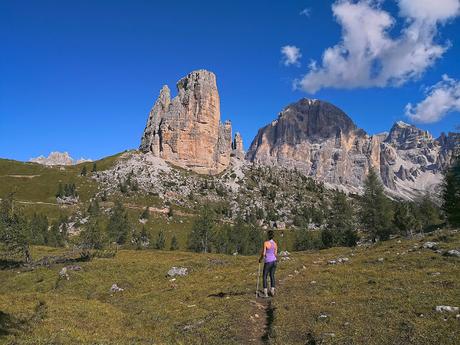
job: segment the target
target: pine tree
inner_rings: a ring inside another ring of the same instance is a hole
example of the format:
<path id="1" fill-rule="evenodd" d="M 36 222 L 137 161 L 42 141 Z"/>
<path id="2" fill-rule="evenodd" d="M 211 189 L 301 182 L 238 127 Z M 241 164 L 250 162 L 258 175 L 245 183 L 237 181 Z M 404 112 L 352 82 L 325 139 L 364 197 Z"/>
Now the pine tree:
<path id="1" fill-rule="evenodd" d="M 46 244 L 50 246 L 57 247 L 59 247 L 64 246 L 67 235 L 67 227 L 65 222 L 62 218 L 60 219 L 62 220 L 53 222 L 50 229 L 47 234 L 46 240 Z"/>
<path id="2" fill-rule="evenodd" d="M 96 162 L 94 162 L 92 167 L 92 171 L 93 173 L 97 172 L 97 166 Z"/>
<path id="3" fill-rule="evenodd" d="M 106 238 L 103 232 L 102 227 L 100 221 L 98 217 L 94 217 L 89 220 L 80 234 L 80 242 L 85 249 L 103 249 L 106 244 Z"/>
<path id="4" fill-rule="evenodd" d="M 44 215 L 34 213 L 31 219 L 29 225 L 31 234 L 31 243 L 37 245 L 45 245 L 46 241 L 48 229 L 48 218 Z"/>
<path id="5" fill-rule="evenodd" d="M 64 189 L 62 183 L 59 183 L 57 192 L 56 193 L 56 198 L 62 198 L 64 195 Z"/>
<path id="6" fill-rule="evenodd" d="M 200 216 L 194 221 L 191 232 L 188 239 L 188 248 L 196 252 L 201 252 L 206 253 L 211 251 L 211 247 L 215 226 L 215 218 L 213 210 L 207 205 L 205 205 L 202 210 Z"/>
<path id="7" fill-rule="evenodd" d="M 413 213 L 409 203 L 407 202 L 400 202 L 396 204 L 394 216 L 394 224 L 401 234 L 405 236 L 412 236 L 417 229 L 419 223 Z"/>
<path id="8" fill-rule="evenodd" d="M 155 244 L 155 249 L 162 250 L 165 248 L 165 242 L 166 242 L 164 230 L 160 230 L 157 236 Z"/>
<path id="9" fill-rule="evenodd" d="M 418 202 L 418 205 L 411 204 L 413 212 L 419 220 L 421 227 L 425 230 L 429 230 L 435 227 L 438 227 L 442 222 L 441 216 L 440 209 L 432 199 L 428 193 Z"/>
<path id="10" fill-rule="evenodd" d="M 146 229 L 144 225 L 140 231 L 135 230 L 132 236 L 132 242 L 136 247 L 136 249 L 140 249 L 147 248 L 150 244 L 150 238 L 149 234 Z"/>
<path id="11" fill-rule="evenodd" d="M 129 231 L 129 223 L 127 214 L 121 202 L 117 200 L 113 208 L 107 224 L 107 233 L 109 237 L 110 241 L 115 242 L 120 245 L 126 243 Z"/>
<path id="12" fill-rule="evenodd" d="M 82 176 L 86 176 L 87 174 L 87 169 L 86 165 L 84 166 L 83 167 L 80 174 Z"/>
<path id="13" fill-rule="evenodd" d="M 295 250 L 300 251 L 315 249 L 320 249 L 324 247 L 321 238 L 321 234 L 316 231 L 311 231 L 305 228 L 303 228 L 296 231 L 295 236 L 294 246 Z"/>
<path id="14" fill-rule="evenodd" d="M 391 223 L 393 218 L 391 204 L 384 194 L 384 188 L 382 183 L 373 169 L 371 169 L 364 183 L 364 194 L 361 199 L 361 221 L 364 228 L 374 242 L 378 238 L 381 240 L 388 240 L 391 230 Z"/>
<path id="15" fill-rule="evenodd" d="M 351 202 L 346 197 L 345 193 L 335 190 L 333 198 L 331 208 L 329 212 L 329 216 L 327 219 L 327 228 L 332 232 L 334 245 L 348 245 L 354 241 L 350 241 L 354 237 L 352 234 L 355 230 L 354 216 Z M 348 237 L 346 241 L 345 237 Z"/>
<path id="16" fill-rule="evenodd" d="M 442 205 L 442 209 L 445 214 L 447 222 L 451 227 L 460 227 L 460 157 L 457 157 L 453 165 L 449 168 L 445 174 L 444 178 L 442 196 L 443 201 Z"/>
<path id="17" fill-rule="evenodd" d="M 171 240 L 170 250 L 172 251 L 177 250 L 179 249 L 179 245 L 176 235 L 174 234 Z"/>
<path id="18" fill-rule="evenodd" d="M 100 212 L 100 207 L 97 198 L 93 198 L 90 202 L 90 204 L 87 211 L 88 212 L 90 216 L 95 217 L 99 216 Z"/>
<path id="19" fill-rule="evenodd" d="M 334 234 L 327 228 L 321 231 L 321 240 L 323 244 L 323 248 L 331 248 L 334 244 Z"/>
<path id="20" fill-rule="evenodd" d="M 21 212 L 20 210 L 14 210 L 14 194 L 10 193 L 7 197 L 3 198 L 0 207 L 0 248 L 4 251 L 7 256 L 20 257 L 27 263 L 31 263 L 32 259 L 30 251 L 30 245 L 31 241 L 30 236 L 30 230 L 29 223 L 26 218 Z"/>

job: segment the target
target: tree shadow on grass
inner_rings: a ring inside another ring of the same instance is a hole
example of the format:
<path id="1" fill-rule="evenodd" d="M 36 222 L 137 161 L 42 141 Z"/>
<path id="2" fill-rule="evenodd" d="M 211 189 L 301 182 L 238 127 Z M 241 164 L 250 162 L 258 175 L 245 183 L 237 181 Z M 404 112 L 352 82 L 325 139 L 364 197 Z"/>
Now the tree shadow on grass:
<path id="1" fill-rule="evenodd" d="M 13 317 L 8 314 L 1 311 L 0 312 L 0 337 L 8 335 L 14 333 L 20 328 L 20 323 Z"/>
<path id="2" fill-rule="evenodd" d="M 20 261 L 4 259 L 0 259 L 0 270 L 4 270 L 16 268 L 21 266 L 22 262 Z"/>

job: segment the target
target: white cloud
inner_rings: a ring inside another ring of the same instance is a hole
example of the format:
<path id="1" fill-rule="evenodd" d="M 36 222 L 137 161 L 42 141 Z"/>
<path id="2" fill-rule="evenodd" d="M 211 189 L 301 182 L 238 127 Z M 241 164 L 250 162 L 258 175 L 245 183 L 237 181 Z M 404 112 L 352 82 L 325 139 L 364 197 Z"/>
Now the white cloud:
<path id="1" fill-rule="evenodd" d="M 308 17 L 310 17 L 311 13 L 311 9 L 309 8 L 305 8 L 298 14 Z"/>
<path id="2" fill-rule="evenodd" d="M 335 18 L 342 27 L 342 38 L 339 43 L 326 49 L 323 54 L 321 63 L 310 64 L 308 72 L 299 80 L 295 80 L 295 86 L 309 93 L 314 93 L 323 88 L 345 88 L 399 86 L 412 79 L 418 78 L 449 48 L 449 43 L 439 44 L 435 42 L 439 25 L 458 15 L 460 10 L 460 0 L 398 0 L 400 15 L 404 21 L 402 29 L 398 37 L 391 37 L 389 31 L 394 27 L 396 20 L 387 12 L 380 8 L 381 1 L 361 0 L 357 2 L 349 0 L 338 0 L 332 7 Z"/>
<path id="3" fill-rule="evenodd" d="M 415 122 L 428 123 L 436 122 L 443 118 L 447 113 L 456 111 L 460 113 L 460 81 L 450 78 L 446 75 L 443 75 L 442 80 L 425 91 L 426 97 L 425 99 L 414 106 L 410 103 L 406 105 L 405 110 L 407 116 Z"/>
<path id="4" fill-rule="evenodd" d="M 290 45 L 286 45 L 281 48 L 281 52 L 283 56 L 282 60 L 284 65 L 286 66 L 293 65 L 300 66 L 300 62 L 299 61 L 302 56 L 298 47 Z"/>

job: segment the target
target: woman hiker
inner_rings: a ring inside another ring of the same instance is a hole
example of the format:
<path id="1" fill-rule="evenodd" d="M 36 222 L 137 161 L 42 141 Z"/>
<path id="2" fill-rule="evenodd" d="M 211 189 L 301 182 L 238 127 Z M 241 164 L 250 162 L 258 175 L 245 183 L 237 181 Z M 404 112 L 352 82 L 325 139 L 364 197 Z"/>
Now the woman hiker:
<path id="1" fill-rule="evenodd" d="M 259 261 L 260 264 L 264 258 L 263 277 L 263 281 L 264 297 L 268 297 L 267 278 L 269 274 L 270 276 L 271 289 L 270 292 L 271 296 L 275 296 L 275 275 L 277 256 L 277 250 L 278 248 L 276 242 L 273 240 L 274 234 L 273 230 L 269 230 L 267 234 L 268 236 L 268 240 L 264 242 Z"/>

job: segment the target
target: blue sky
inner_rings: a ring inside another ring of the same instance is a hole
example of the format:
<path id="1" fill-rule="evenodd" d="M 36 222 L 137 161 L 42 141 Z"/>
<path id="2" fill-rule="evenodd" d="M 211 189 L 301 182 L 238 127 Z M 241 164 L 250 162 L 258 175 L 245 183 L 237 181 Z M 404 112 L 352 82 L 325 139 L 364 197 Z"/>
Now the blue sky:
<path id="1" fill-rule="evenodd" d="M 453 131 L 460 123 L 458 107 L 460 40 L 460 23 L 458 12 L 450 13 L 459 0 L 440 0 L 435 12 L 428 8 L 411 8 L 410 0 L 341 2 L 343 6 L 333 1 L 161 1 L 26 1 L 2 0 L 0 7 L 0 157 L 24 160 L 55 150 L 68 151 L 74 158 L 87 157 L 96 159 L 125 150 L 138 147 L 148 114 L 163 84 L 168 84 L 174 91 L 176 81 L 192 70 L 204 68 L 216 72 L 221 100 L 222 120 L 231 119 L 235 131 L 241 131 L 247 148 L 259 128 L 275 118 L 283 107 L 303 97 L 318 98 L 332 102 L 350 115 L 357 125 L 371 134 L 388 130 L 396 120 L 411 122 L 419 116 L 425 116 L 439 100 L 449 112 L 432 123 L 416 123 L 419 127 L 430 130 L 436 137 L 442 131 Z M 426 67 L 422 64 L 401 75 L 394 71 L 405 64 L 411 66 L 415 63 L 405 55 L 412 44 L 405 41 L 404 30 L 411 30 L 418 25 L 432 34 L 422 39 L 421 47 L 436 48 Z M 375 54 L 363 62 L 370 63 L 370 76 L 354 59 L 352 52 L 342 50 L 355 47 L 359 57 L 360 32 L 352 32 L 358 10 L 366 18 L 377 17 L 364 23 L 361 32 L 369 33 Z M 354 71 L 347 78 L 334 62 L 329 68 L 321 58 L 328 47 L 338 47 L 335 58 L 345 62 L 344 71 Z M 301 57 L 289 65 L 283 57 L 281 48 L 290 45 L 299 49 Z M 406 115 L 405 106 L 412 102 L 411 119 Z M 439 90 L 451 96 L 448 101 L 438 95 Z M 316 60 L 316 69 L 311 69 L 311 60 Z M 431 98 L 424 104 L 419 104 L 431 94 Z M 444 73 L 451 78 L 442 82 Z M 374 27 L 380 18 L 382 27 Z M 347 22 L 351 31 L 343 30 Z M 386 40 L 377 37 L 383 32 Z M 435 89 L 425 89 L 436 84 Z M 429 6 L 427 0 L 419 0 Z"/>

